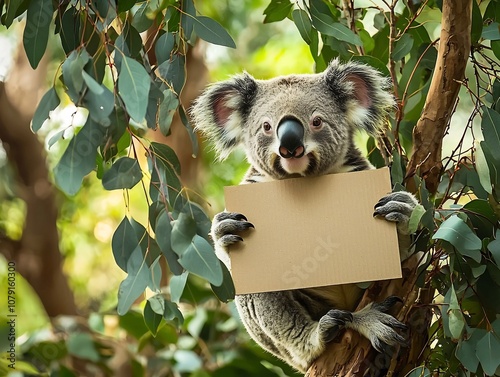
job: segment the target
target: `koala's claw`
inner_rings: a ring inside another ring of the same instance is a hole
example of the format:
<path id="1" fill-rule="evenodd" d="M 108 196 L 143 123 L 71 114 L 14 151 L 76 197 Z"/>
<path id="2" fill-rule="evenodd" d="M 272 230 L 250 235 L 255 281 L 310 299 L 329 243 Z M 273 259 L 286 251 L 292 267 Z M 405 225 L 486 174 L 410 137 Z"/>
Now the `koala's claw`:
<path id="1" fill-rule="evenodd" d="M 418 203 L 416 199 L 411 193 L 403 191 L 391 193 L 381 198 L 375 206 L 373 216 L 383 216 L 386 220 L 398 223 L 398 231 L 403 234 L 409 234 L 408 228 L 411 215 Z"/>
<path id="2" fill-rule="evenodd" d="M 239 213 L 227 212 L 221 212 L 214 217 L 211 233 L 214 242 L 222 247 L 226 247 L 232 244 L 243 241 L 243 238 L 235 233 L 240 233 L 250 228 L 254 228 L 253 224 L 247 221 L 247 218 L 243 215 Z"/>
<path id="3" fill-rule="evenodd" d="M 346 327 L 346 323 L 353 321 L 353 313 L 343 310 L 332 309 L 320 319 L 319 324 L 319 330 L 322 338 L 324 342 L 329 342 L 334 339 L 340 330 Z"/>

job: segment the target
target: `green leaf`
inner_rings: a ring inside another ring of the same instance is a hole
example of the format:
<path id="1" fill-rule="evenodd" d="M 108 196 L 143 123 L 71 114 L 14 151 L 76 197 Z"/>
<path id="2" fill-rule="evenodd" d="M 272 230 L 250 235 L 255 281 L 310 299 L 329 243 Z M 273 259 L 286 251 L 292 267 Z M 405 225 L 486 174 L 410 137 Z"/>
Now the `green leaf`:
<path id="1" fill-rule="evenodd" d="M 396 43 L 393 51 L 392 52 L 392 59 L 398 61 L 402 59 L 408 54 L 409 54 L 412 49 L 414 42 L 413 36 L 410 34 L 404 34 Z"/>
<path id="2" fill-rule="evenodd" d="M 216 286 L 212 284 L 211 287 L 213 291 L 220 301 L 227 303 L 235 297 L 235 290 L 234 283 L 232 279 L 231 275 L 228 269 L 224 263 L 220 263 L 223 275 L 223 281 L 220 286 Z"/>
<path id="3" fill-rule="evenodd" d="M 118 13 L 122 13 L 129 10 L 130 9 L 135 5 L 136 1 L 137 0 L 122 0 L 115 2 L 117 3 L 117 7 Z"/>
<path id="4" fill-rule="evenodd" d="M 307 12 L 301 9 L 295 9 L 292 13 L 292 17 L 295 24 L 301 36 L 305 42 L 309 45 L 311 44 L 312 40 L 310 36 L 312 29 L 312 25 Z"/>
<path id="5" fill-rule="evenodd" d="M 452 284 L 450 288 L 450 293 L 446 295 L 450 299 L 447 303 L 445 299 L 444 304 L 449 303 L 448 307 L 446 311 L 448 316 L 448 325 L 452 340 L 457 340 L 461 338 L 463 331 L 465 327 L 465 320 L 460 307 L 458 301 L 455 290 Z"/>
<path id="6" fill-rule="evenodd" d="M 163 316 L 165 309 L 165 298 L 160 294 L 156 294 L 148 299 L 148 303 L 150 304 L 151 308 L 154 312 Z"/>
<path id="7" fill-rule="evenodd" d="M 149 4 L 151 2 L 147 1 L 140 5 L 133 15 L 131 25 L 140 33 L 144 32 L 149 29 L 152 25 L 154 21 L 152 18 L 151 11 Z"/>
<path id="8" fill-rule="evenodd" d="M 180 3 L 182 3 L 182 11 L 180 15 L 180 25 L 183 30 L 184 34 L 186 40 L 189 40 L 191 37 L 193 29 L 193 20 L 196 16 L 196 10 L 194 4 L 192 0 L 184 0 Z"/>
<path id="9" fill-rule="evenodd" d="M 45 94 L 42 98 L 34 114 L 32 124 L 32 128 L 33 132 L 37 132 L 41 127 L 46 119 L 48 119 L 51 111 L 52 111 L 60 104 L 60 100 L 54 87 L 51 87 Z"/>
<path id="10" fill-rule="evenodd" d="M 175 39 L 173 34 L 168 32 L 161 35 L 157 40 L 155 46 L 155 52 L 157 59 L 159 65 L 170 59 L 171 54 L 174 47 Z"/>
<path id="11" fill-rule="evenodd" d="M 85 49 L 78 51 L 73 51 L 64 62 L 62 66 L 63 77 L 65 86 L 66 86 L 68 95 L 73 102 L 78 105 L 81 95 L 83 89 L 84 81 L 82 73 L 86 64 L 90 60 L 90 56 L 87 51 Z"/>
<path id="12" fill-rule="evenodd" d="M 500 114 L 494 110 L 484 106 L 482 108 L 483 112 L 483 116 L 481 124 L 482 134 L 483 132 L 484 141 L 488 146 L 489 150 L 496 161 L 500 161 Z"/>
<path id="13" fill-rule="evenodd" d="M 79 189 L 85 176 L 92 171 L 95 166 L 97 148 L 100 144 L 104 136 L 104 128 L 89 118 L 86 123 L 78 133 L 73 137 L 63 155 L 54 170 L 55 179 L 56 183 L 63 191 L 69 195 L 74 195 Z"/>
<path id="14" fill-rule="evenodd" d="M 102 95 L 104 92 L 104 88 L 91 76 L 86 72 L 84 70 L 82 73 L 82 77 L 89 90 L 93 92 L 94 94 L 98 95 Z"/>
<path id="15" fill-rule="evenodd" d="M 139 241 L 136 235 L 135 231 L 127 217 L 125 216 L 114 233 L 112 239 L 112 250 L 114 258 L 116 263 L 123 271 L 127 272 L 127 263 L 130 257 L 134 251 L 139 248 Z"/>
<path id="16" fill-rule="evenodd" d="M 477 342 L 476 355 L 478 358 L 484 371 L 487 375 L 492 376 L 495 374 L 496 370 L 500 365 L 500 344 L 499 335 L 492 332 L 487 332 L 482 339 Z"/>
<path id="17" fill-rule="evenodd" d="M 477 3 L 478 2 L 473 2 L 472 5 L 472 12 L 471 35 L 471 44 L 474 45 L 478 42 L 480 37 L 481 37 L 483 26 L 483 19 L 481 15 L 481 12 Z"/>
<path id="18" fill-rule="evenodd" d="M 266 16 L 263 23 L 270 23 L 280 21 L 286 18 L 289 14 L 291 9 L 292 9 L 293 5 L 289 0 L 271 0 L 270 4 L 265 8 L 264 13 Z"/>
<path id="19" fill-rule="evenodd" d="M 197 35 L 202 39 L 208 42 L 213 44 L 220 45 L 232 48 L 236 48 L 236 44 L 232 38 L 224 28 L 216 21 L 208 17 L 202 16 L 198 16 L 193 19 L 194 21 L 194 30 Z"/>
<path id="20" fill-rule="evenodd" d="M 390 169 L 391 171 L 391 180 L 392 184 L 402 183 L 404 179 L 404 175 L 401 162 L 401 155 L 395 150 L 393 153 L 393 161 Z"/>
<path id="21" fill-rule="evenodd" d="M 496 265 L 500 267 L 500 230 L 496 230 L 495 239 L 488 244 L 487 248 L 491 253 L 496 264 Z"/>
<path id="22" fill-rule="evenodd" d="M 61 28 L 60 33 L 59 31 L 62 46 L 66 54 L 69 54 L 79 46 L 80 42 L 80 27 L 81 23 L 79 11 L 75 7 L 71 6 L 64 12 L 61 21 Z"/>
<path id="23" fill-rule="evenodd" d="M 455 354 L 457 358 L 463 365 L 466 368 L 473 373 L 476 372 L 479 364 L 479 360 L 476 355 L 477 342 L 486 334 L 486 331 L 482 329 L 477 328 L 475 329 L 468 329 L 469 335 L 468 339 L 464 339 L 460 341 L 456 349 Z"/>
<path id="24" fill-rule="evenodd" d="M 223 275 L 220 261 L 216 256 L 212 246 L 203 238 L 198 235 L 195 235 L 190 244 L 183 252 L 179 259 L 179 263 L 190 272 L 205 279 L 215 286 L 221 286 L 223 279 Z"/>
<path id="25" fill-rule="evenodd" d="M 176 276 L 172 276 L 169 283 L 170 289 L 171 298 L 172 302 L 179 303 L 186 284 L 189 273 L 188 271 L 184 271 L 181 275 Z"/>
<path id="26" fill-rule="evenodd" d="M 472 200 L 464 205 L 463 209 L 469 218 L 479 238 L 491 238 L 494 234 L 494 228 L 497 223 L 498 219 L 493 210 L 491 206 L 487 200 L 477 199 Z"/>
<path id="27" fill-rule="evenodd" d="M 64 136 L 65 130 L 64 128 L 63 130 L 61 130 L 51 136 L 47 143 L 49 149 L 58 141 Z"/>
<path id="28" fill-rule="evenodd" d="M 137 122 L 142 122 L 146 113 L 148 102 L 148 95 L 150 88 L 151 80 L 143 66 L 133 59 L 123 56 L 120 72 L 118 78 L 118 87 L 119 93 L 125 104 L 126 109 L 130 116 Z"/>
<path id="29" fill-rule="evenodd" d="M 415 368 L 404 377 L 431 377 L 432 375 L 429 369 L 423 366 L 419 366 Z"/>
<path id="30" fill-rule="evenodd" d="M 184 56 L 173 54 L 171 59 L 164 62 L 158 66 L 157 70 L 160 77 L 164 80 L 171 85 L 176 94 L 180 94 L 184 85 L 185 81 L 185 58 Z"/>
<path id="31" fill-rule="evenodd" d="M 151 305 L 148 299 L 144 308 L 144 321 L 147 327 L 153 336 L 156 336 L 158 328 L 163 318 L 163 316 L 154 312 L 151 308 Z"/>
<path id="32" fill-rule="evenodd" d="M 409 224 L 409 234 L 412 234 L 416 232 L 418 228 L 420 221 L 422 217 L 425 213 L 426 211 L 424 207 L 420 204 L 417 204 L 417 205 L 412 212 L 410 217 Z"/>
<path id="33" fill-rule="evenodd" d="M 182 122 L 190 138 L 192 145 L 193 155 L 192 153 L 193 158 L 196 158 L 198 153 L 198 139 L 193 127 L 190 123 L 187 116 L 186 115 L 183 106 L 181 105 L 178 109 L 179 115 Z"/>
<path id="34" fill-rule="evenodd" d="M 117 160 L 108 171 L 105 172 L 102 179 L 102 184 L 106 190 L 125 189 L 130 189 L 136 185 L 142 178 L 142 172 L 137 160 L 128 157 L 124 157 Z"/>
<path id="35" fill-rule="evenodd" d="M 9 29 L 12 24 L 13 20 L 20 14 L 18 14 L 18 10 L 25 2 L 22 0 L 8 0 L 4 3 L 6 3 L 6 12 L 2 17 L 2 23 Z"/>
<path id="36" fill-rule="evenodd" d="M 483 39 L 490 40 L 500 40 L 500 24 L 497 22 L 492 22 L 492 23 L 484 27 L 481 35 Z"/>
<path id="37" fill-rule="evenodd" d="M 182 313 L 179 310 L 177 305 L 175 303 L 165 300 L 165 311 L 163 315 L 164 318 L 169 321 L 177 319 L 180 324 L 182 324 L 184 320 Z"/>
<path id="38" fill-rule="evenodd" d="M 178 275 L 182 274 L 184 270 L 182 266 L 178 263 L 178 256 L 172 249 L 171 245 L 171 241 L 172 227 L 170 223 L 170 219 L 168 214 L 164 209 L 158 217 L 156 221 L 156 225 L 155 230 L 156 240 L 159 246 L 161 251 L 165 257 L 167 261 L 168 265 L 170 269 L 174 275 Z"/>
<path id="39" fill-rule="evenodd" d="M 184 213 L 180 213 L 176 220 L 173 221 L 173 224 L 171 236 L 171 246 L 174 251 L 177 255 L 182 256 L 190 246 L 192 242 L 193 238 L 196 234 L 196 225 L 195 221 L 190 214 Z M 185 266 L 179 261 L 184 268 Z"/>
<path id="40" fill-rule="evenodd" d="M 163 135 L 168 136 L 170 133 L 170 127 L 174 116 L 176 112 L 179 105 L 179 101 L 175 93 L 172 90 L 168 89 L 163 92 L 164 98 L 160 105 L 158 110 L 158 114 L 159 128 Z"/>
<path id="41" fill-rule="evenodd" d="M 128 276 L 120 284 L 118 292 L 118 302 L 117 311 L 119 315 L 123 315 L 128 312 L 130 308 L 138 297 L 144 292 L 150 281 L 150 271 L 143 257 L 142 251 L 140 248 L 136 248 L 130 257 L 127 263 L 127 268 Z"/>
<path id="42" fill-rule="evenodd" d="M 93 78 L 84 71 L 82 73 L 82 77 L 87 77 L 86 81 L 91 82 L 93 90 L 87 90 L 81 104 L 89 110 L 89 116 L 96 122 L 106 127 L 110 127 L 111 121 L 110 116 L 113 111 L 115 102 L 113 93 L 102 84 L 98 84 Z M 96 89 L 98 85 L 100 89 Z M 99 95 L 95 92 L 101 93 Z"/>
<path id="43" fill-rule="evenodd" d="M 88 360 L 95 362 L 95 363 L 100 361 L 100 356 L 97 350 L 92 337 L 90 334 L 81 332 L 73 332 L 68 335 L 67 345 L 68 353 L 81 359 Z"/>
<path id="44" fill-rule="evenodd" d="M 497 59 L 500 59 L 500 40 L 494 40 L 496 41 L 491 41 L 490 45 L 492 50 L 494 54 Z"/>
<path id="45" fill-rule="evenodd" d="M 461 218 L 457 216 L 451 216 L 443 222 L 431 239 L 441 239 L 446 241 L 453 245 L 462 255 L 470 257 L 477 262 L 481 262 L 481 255 L 480 251 L 482 246 L 481 240 L 478 238 Z"/>
<path id="46" fill-rule="evenodd" d="M 486 142 L 483 141 L 481 142 L 474 141 L 475 151 L 475 168 L 477 172 L 479 179 L 480 183 L 484 190 L 490 194 L 492 193 L 492 188 L 489 167 L 481 145 Z"/>
<path id="47" fill-rule="evenodd" d="M 34 70 L 37 67 L 46 50 L 48 40 L 50 25 L 52 21 L 52 15 L 54 11 L 53 7 L 52 0 L 32 0 L 29 4 L 26 19 L 26 23 L 23 35 L 23 43 L 25 51 L 31 66 Z"/>

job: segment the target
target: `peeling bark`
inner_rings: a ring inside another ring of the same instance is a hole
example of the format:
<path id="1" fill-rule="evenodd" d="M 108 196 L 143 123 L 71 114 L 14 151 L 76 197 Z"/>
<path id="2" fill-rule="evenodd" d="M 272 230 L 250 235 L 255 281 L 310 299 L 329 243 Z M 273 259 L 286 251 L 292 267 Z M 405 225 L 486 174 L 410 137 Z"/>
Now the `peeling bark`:
<path id="1" fill-rule="evenodd" d="M 38 295 L 49 317 L 65 314 L 72 315 L 77 313 L 76 307 L 72 291 L 62 270 L 62 258 L 59 248 L 59 238 L 56 222 L 58 217 L 54 189 L 49 179 L 49 172 L 46 165 L 45 152 L 42 144 L 30 129 L 30 123 L 46 80 L 47 58 L 42 59 L 37 70 L 32 70 L 21 47 L 18 51 L 13 70 L 7 82 L 0 82 L 0 138 L 7 153 L 8 158 L 17 175 L 18 191 L 19 197 L 25 201 L 27 209 L 22 237 L 17 243 L 10 242 L 11 248 L 1 248 L 0 252 L 9 260 L 16 262 L 16 269 L 28 282 Z"/>

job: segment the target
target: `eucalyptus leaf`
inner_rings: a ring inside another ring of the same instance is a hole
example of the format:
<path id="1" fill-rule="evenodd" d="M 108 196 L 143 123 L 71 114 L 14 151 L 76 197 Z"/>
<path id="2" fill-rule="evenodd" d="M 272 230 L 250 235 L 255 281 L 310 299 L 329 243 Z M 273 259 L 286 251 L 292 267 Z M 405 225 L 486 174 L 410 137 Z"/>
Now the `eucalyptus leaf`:
<path id="1" fill-rule="evenodd" d="M 495 40 L 500 40 L 500 24 L 497 22 L 493 22 L 488 25 L 484 27 L 483 26 L 482 34 L 482 38 L 488 40 L 494 41 Z"/>
<path id="2" fill-rule="evenodd" d="M 397 41 L 392 52 L 392 58 L 397 61 L 402 59 L 408 54 L 409 54 L 412 49 L 414 41 L 413 36 L 410 34 L 406 33 Z"/>
<path id="3" fill-rule="evenodd" d="M 59 104 L 60 100 L 54 87 L 51 87 L 45 94 L 42 98 L 34 114 L 32 124 L 32 128 L 33 132 L 37 132 L 42 126 L 45 120 L 49 118 L 50 112 L 54 110 Z"/>
<path id="4" fill-rule="evenodd" d="M 189 273 L 188 271 L 184 271 L 181 275 L 176 276 L 172 276 L 169 283 L 170 289 L 171 298 L 172 302 L 179 303 L 186 284 Z"/>
<path id="5" fill-rule="evenodd" d="M 213 291 L 219 300 L 226 303 L 235 298 L 235 288 L 233 280 L 231 275 L 228 269 L 224 263 L 220 263 L 223 275 L 223 281 L 220 286 L 216 286 L 212 284 L 211 287 Z"/>
<path id="6" fill-rule="evenodd" d="M 171 246 L 174 251 L 177 255 L 182 256 L 191 245 L 192 241 L 196 234 L 196 224 L 194 219 L 189 214 L 185 213 L 180 213 L 178 217 L 173 222 L 171 237 Z M 183 267 L 187 267 L 179 261 L 179 262 Z"/>
<path id="7" fill-rule="evenodd" d="M 284 19 L 288 16 L 290 12 L 293 7 L 293 5 L 290 0 L 271 0 L 271 1 L 264 11 L 265 16 L 264 23 L 268 23 L 280 21 Z"/>
<path id="8" fill-rule="evenodd" d="M 445 240 L 451 244 L 463 255 L 470 257 L 477 262 L 481 262 L 481 252 L 480 252 L 482 245 L 481 240 L 478 238 L 461 218 L 457 216 L 451 216 L 442 223 L 432 238 Z"/>
<path id="9" fill-rule="evenodd" d="M 159 76 L 169 84 L 178 96 L 181 92 L 185 82 L 185 57 L 181 55 L 173 54 L 170 59 L 166 61 L 159 65 L 157 69 Z"/>
<path id="10" fill-rule="evenodd" d="M 151 308 L 154 312 L 163 316 L 163 314 L 165 310 L 165 298 L 160 294 L 156 294 L 147 300 L 151 307 Z"/>
<path id="11" fill-rule="evenodd" d="M 162 210 L 156 221 L 156 225 L 155 230 L 156 240 L 161 250 L 167 261 L 169 267 L 171 271 L 174 275 L 178 275 L 182 274 L 184 270 L 182 266 L 178 263 L 178 256 L 173 250 L 171 245 L 171 241 L 172 227 L 170 223 L 170 219 L 168 213 L 164 210 Z"/>
<path id="12" fill-rule="evenodd" d="M 462 339 L 457 346 L 455 354 L 457 358 L 464 366 L 466 368 L 473 373 L 476 372 L 479 364 L 479 360 L 476 355 L 477 342 L 486 334 L 485 330 L 477 328 L 478 329 L 468 329 L 469 335 L 467 339 Z"/>
<path id="13" fill-rule="evenodd" d="M 190 272 L 205 279 L 215 286 L 220 286 L 223 280 L 223 276 L 221 264 L 212 247 L 205 239 L 196 234 L 192 239 L 189 245 L 183 252 L 179 259 L 179 263 Z"/>
<path id="14" fill-rule="evenodd" d="M 483 116 L 481 124 L 482 134 L 483 132 L 484 141 L 488 146 L 489 150 L 496 161 L 500 161 L 500 114 L 494 110 L 484 106 L 482 108 L 483 112 Z"/>
<path id="15" fill-rule="evenodd" d="M 485 334 L 482 339 L 477 342 L 476 351 L 476 355 L 485 373 L 490 376 L 493 376 L 500 365 L 500 344 L 499 335 L 495 333 L 490 331 Z"/>
<path id="16" fill-rule="evenodd" d="M 50 26 L 54 10 L 52 0 L 31 0 L 27 9 L 26 22 L 23 35 L 23 45 L 30 64 L 33 69 L 36 69 L 45 52 L 47 46 Z"/>
<path id="17" fill-rule="evenodd" d="M 410 217 L 408 230 L 409 234 L 412 234 L 416 232 L 418 228 L 420 221 L 422 217 L 425 213 L 426 211 L 424 207 L 420 204 L 417 204 L 417 205 L 412 212 Z"/>
<path id="18" fill-rule="evenodd" d="M 163 315 L 157 313 L 152 310 L 150 303 L 148 299 L 144 308 L 144 321 L 147 327 L 153 336 L 156 336 L 158 328 L 163 318 Z"/>
<path id="19" fill-rule="evenodd" d="M 191 37 L 193 29 L 194 20 L 196 16 L 196 10 L 194 5 L 193 0 L 183 0 L 181 4 L 182 4 L 182 11 L 180 15 L 180 24 L 184 33 L 185 39 L 189 40 Z"/>
<path id="20" fill-rule="evenodd" d="M 490 242 L 486 248 L 490 251 L 497 266 L 500 267 L 500 230 L 496 230 L 495 239 Z"/>
<path id="21" fill-rule="evenodd" d="M 490 173 L 487 161 L 481 145 L 484 141 L 482 142 L 474 141 L 475 149 L 475 168 L 478 174 L 479 180 L 481 185 L 484 190 L 490 194 L 492 193 L 492 187 L 491 182 Z"/>
<path id="22" fill-rule="evenodd" d="M 174 35 L 172 33 L 166 32 L 159 37 L 156 42 L 155 47 L 155 52 L 157 59 L 159 65 L 169 60 L 172 53 L 174 47 L 175 41 Z"/>
<path id="23" fill-rule="evenodd" d="M 118 78 L 118 87 L 119 93 L 125 104 L 126 109 L 129 114 L 136 122 L 140 122 L 145 118 L 148 102 L 148 95 L 150 88 L 151 80 L 143 66 L 133 59 L 124 55 L 121 64 L 121 69 Z"/>
<path id="24" fill-rule="evenodd" d="M 97 148 L 103 139 L 105 132 L 103 127 L 89 118 L 86 123 L 78 133 L 73 137 L 54 170 L 54 174 L 56 183 L 63 191 L 70 195 L 76 194 L 81 186 L 84 177 L 93 170 L 96 164 L 96 160 Z"/>
<path id="25" fill-rule="evenodd" d="M 93 339 L 91 334 L 80 332 L 74 332 L 69 334 L 67 341 L 67 345 L 68 353 L 81 359 L 88 360 L 96 363 L 100 361 L 101 358 L 97 350 Z"/>
<path id="26" fill-rule="evenodd" d="M 143 257 L 142 251 L 140 248 L 136 248 L 130 257 L 127 263 L 127 268 L 128 276 L 120 284 L 118 292 L 118 302 L 117 311 L 119 315 L 123 315 L 128 312 L 130 308 L 138 297 L 144 292 L 150 280 L 150 271 Z"/>
<path id="27" fill-rule="evenodd" d="M 198 144 L 198 139 L 193 127 L 189 121 L 187 116 L 182 105 L 181 104 L 178 108 L 179 115 L 182 122 L 190 138 L 192 144 L 193 158 L 196 158 L 198 154 L 199 145 Z"/>
<path id="28" fill-rule="evenodd" d="M 84 81 L 82 73 L 86 64 L 90 60 L 90 56 L 87 51 L 84 49 L 79 51 L 73 51 L 67 58 L 62 65 L 62 72 L 65 86 L 66 86 L 68 95 L 73 102 L 73 103 L 78 104 L 81 96 L 84 84 Z"/>
<path id="29" fill-rule="evenodd" d="M 216 21 L 208 17 L 202 16 L 197 16 L 194 20 L 194 30 L 197 35 L 202 39 L 208 42 L 213 44 L 220 45 L 232 48 L 236 48 L 236 44 L 232 38 L 224 28 Z"/>
<path id="30" fill-rule="evenodd" d="M 142 172 L 137 160 L 128 157 L 124 157 L 117 160 L 108 171 L 105 172 L 102 179 L 102 183 L 105 189 L 109 190 L 122 189 L 132 189 L 142 178 Z"/>
<path id="31" fill-rule="evenodd" d="M 310 36 L 312 29 L 312 24 L 307 12 L 301 9 L 295 9 L 292 13 L 292 17 L 295 24 L 301 36 L 306 43 L 310 45 L 312 41 Z"/>
<path id="32" fill-rule="evenodd" d="M 128 218 L 125 216 L 115 231 L 112 238 L 112 250 L 114 258 L 116 263 L 123 271 L 127 272 L 127 263 L 130 257 L 134 251 L 138 248 L 140 249 L 139 245 L 139 241 L 136 235 L 135 231 L 130 222 Z"/>
<path id="33" fill-rule="evenodd" d="M 162 134 L 166 136 L 170 134 L 170 127 L 174 116 L 176 112 L 179 105 L 179 101 L 175 93 L 172 90 L 168 89 L 163 92 L 164 98 L 159 107 L 158 111 L 158 115 L 159 127 Z"/>

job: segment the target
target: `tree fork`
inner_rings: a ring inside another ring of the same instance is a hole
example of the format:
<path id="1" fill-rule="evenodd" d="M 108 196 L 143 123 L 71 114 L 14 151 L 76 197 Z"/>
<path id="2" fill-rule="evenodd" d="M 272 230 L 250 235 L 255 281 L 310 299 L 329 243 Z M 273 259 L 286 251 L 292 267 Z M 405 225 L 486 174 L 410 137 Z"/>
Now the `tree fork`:
<path id="1" fill-rule="evenodd" d="M 427 342 L 427 331 L 431 318 L 431 312 L 428 304 L 433 300 L 433 291 L 430 287 L 425 290 L 420 290 L 414 285 L 417 278 L 418 256 L 413 256 L 403 263 L 403 279 L 377 282 L 367 289 L 356 310 L 360 310 L 370 302 L 381 301 L 392 294 L 402 298 L 403 303 L 395 317 L 409 326 L 408 334 L 409 346 L 398 350 L 390 359 L 373 351 L 368 339 L 353 331 L 347 329 L 339 342 L 331 342 L 323 353 L 312 365 L 306 375 L 307 377 L 352 376 L 377 375 L 372 371 L 381 370 L 388 375 L 403 375 L 422 362 L 424 348 Z M 409 190 L 415 192 L 416 188 L 412 177 L 418 173 L 425 179 L 427 188 L 431 194 L 436 192 L 442 168 L 441 158 L 442 140 L 454 109 L 460 88 L 460 83 L 463 79 L 471 45 L 470 37 L 472 10 L 472 0 L 444 0 L 442 10 L 442 26 L 439 49 L 433 76 L 422 114 L 413 131 L 413 154 L 408 164 L 406 180 Z M 416 306 L 417 300 L 420 305 Z"/>

